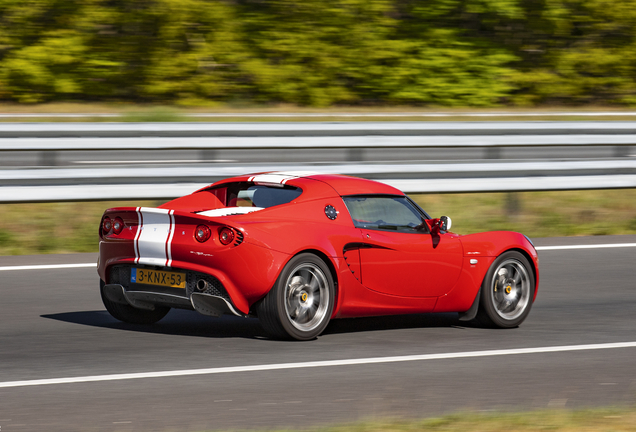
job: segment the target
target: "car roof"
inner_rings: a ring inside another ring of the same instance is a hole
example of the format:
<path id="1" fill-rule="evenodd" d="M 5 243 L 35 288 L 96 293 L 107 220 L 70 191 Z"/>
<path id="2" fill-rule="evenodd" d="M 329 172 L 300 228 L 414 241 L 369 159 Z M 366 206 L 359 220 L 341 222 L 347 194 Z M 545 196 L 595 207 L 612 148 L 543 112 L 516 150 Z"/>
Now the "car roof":
<path id="1" fill-rule="evenodd" d="M 400 190 L 386 184 L 371 180 L 339 174 L 329 174 L 301 171 L 280 171 L 276 172 L 268 172 L 251 174 L 225 179 L 214 184 L 215 186 L 226 183 L 239 182 L 245 182 L 281 184 L 299 187 L 304 190 L 311 189 L 313 181 L 318 181 L 329 184 L 340 196 L 366 194 L 376 194 L 405 195 Z"/>

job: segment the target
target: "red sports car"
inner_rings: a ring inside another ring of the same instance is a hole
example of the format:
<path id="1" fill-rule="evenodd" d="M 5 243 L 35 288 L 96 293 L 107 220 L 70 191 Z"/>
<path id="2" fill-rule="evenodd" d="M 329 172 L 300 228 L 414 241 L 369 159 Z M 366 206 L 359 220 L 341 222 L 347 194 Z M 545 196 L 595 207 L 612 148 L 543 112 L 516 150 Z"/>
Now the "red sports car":
<path id="1" fill-rule="evenodd" d="M 101 296 L 108 311 L 117 319 L 131 323 L 151 324 L 163 318 L 171 307 L 189 309 L 212 317 L 228 313 L 240 316 L 257 316 L 268 333 L 277 338 L 312 339 L 320 335 L 332 318 L 439 312 L 459 312 L 460 318 L 502 328 L 516 327 L 527 317 L 536 296 L 539 278 L 537 253 L 530 240 L 520 233 L 500 231 L 466 235 L 450 233 L 450 218 L 433 219 L 402 192 L 386 184 L 348 176 L 295 172 L 274 172 L 241 176 L 223 180 L 155 208 L 108 208 L 101 221 L 98 271 L 101 281 Z"/>

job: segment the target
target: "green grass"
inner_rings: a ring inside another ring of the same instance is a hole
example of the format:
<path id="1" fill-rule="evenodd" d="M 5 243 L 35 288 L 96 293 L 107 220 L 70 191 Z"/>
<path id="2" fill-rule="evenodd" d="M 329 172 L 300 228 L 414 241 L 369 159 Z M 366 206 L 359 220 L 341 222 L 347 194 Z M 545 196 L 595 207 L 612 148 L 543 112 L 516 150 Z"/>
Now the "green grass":
<path id="1" fill-rule="evenodd" d="M 547 410 L 518 413 L 464 413 L 413 421 L 402 421 L 368 422 L 323 428 L 309 428 L 308 431 L 332 432 L 414 432 L 418 431 L 453 432 L 477 431 L 482 432 L 521 432 L 540 431 L 563 432 L 618 432 L 636 431 L 636 410 L 632 408 L 605 408 L 601 409 L 588 409 L 571 411 L 561 410 Z"/>
<path id="2" fill-rule="evenodd" d="M 493 432 L 636 432 L 636 410 L 633 406 L 619 408 L 598 408 L 570 410 L 539 410 L 513 413 L 507 412 L 466 412 L 415 420 L 384 420 L 362 421 L 338 425 L 313 427 L 308 425 L 300 429 L 269 430 L 269 432 L 287 432 L 299 430 L 309 432 Z M 192 430 L 186 427 L 182 430 Z M 266 429 L 252 429 L 264 431 Z"/>
<path id="3" fill-rule="evenodd" d="M 636 189 L 616 190 L 547 192 L 526 192 L 513 195 L 505 193 L 471 194 L 420 194 L 411 196 L 433 217 L 450 216 L 453 222 L 452 231 L 461 234 L 495 230 L 511 230 L 521 232 L 531 237 L 636 234 Z M 116 202 L 105 202 L 41 203 L 37 204 L 0 204 L 0 255 L 14 255 L 52 253 L 96 252 L 98 241 L 97 231 L 102 213 L 107 208 L 121 206 L 155 206 L 161 203 L 148 201 Z M 518 198 L 518 211 L 510 212 L 508 201 L 512 195 Z"/>
<path id="4" fill-rule="evenodd" d="M 636 234 L 636 189 L 612 190 L 572 191 L 472 194 L 421 194 L 411 196 L 433 217 L 444 215 L 450 216 L 453 222 L 452 231 L 461 234 L 495 230 L 508 230 L 520 232 L 533 237 Z M 511 200 L 518 200 L 518 209 L 511 208 Z"/>
<path id="5" fill-rule="evenodd" d="M 119 206 L 153 206 L 160 203 L 144 201 L 135 202 L 89 202 L 55 203 L 5 204 L 0 205 L 0 255 L 16 255 L 58 253 L 89 252 L 96 252 L 98 248 L 98 229 L 101 217 L 105 209 Z"/>

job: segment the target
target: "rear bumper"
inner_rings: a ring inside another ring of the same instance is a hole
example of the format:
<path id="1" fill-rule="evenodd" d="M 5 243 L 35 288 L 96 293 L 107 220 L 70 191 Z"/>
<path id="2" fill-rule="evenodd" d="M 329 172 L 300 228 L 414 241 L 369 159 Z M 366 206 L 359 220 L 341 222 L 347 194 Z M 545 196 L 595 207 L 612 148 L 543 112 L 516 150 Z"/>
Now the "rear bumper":
<path id="1" fill-rule="evenodd" d="M 107 283 L 120 283 L 110 279 L 111 269 L 116 266 L 125 265 L 159 270 L 196 272 L 212 276 L 222 284 L 229 296 L 227 300 L 239 311 L 244 314 L 248 314 L 252 305 L 266 295 L 274 284 L 283 266 L 290 258 L 289 254 L 272 250 L 266 247 L 251 244 L 246 241 L 240 245 L 220 252 L 213 251 L 210 253 L 201 247 L 184 249 L 173 244 L 173 252 L 171 265 L 163 264 L 151 264 L 137 259 L 131 242 L 124 241 L 102 240 L 100 244 L 100 253 L 98 275 Z"/>
<path id="2" fill-rule="evenodd" d="M 236 309 L 226 300 L 220 297 L 203 293 L 193 293 L 190 298 L 170 294 L 147 291 L 130 291 L 125 289 L 122 285 L 116 284 L 109 284 L 104 286 L 103 290 L 105 296 L 110 300 L 116 303 L 126 304 L 139 309 L 153 310 L 157 304 L 158 305 L 186 309 L 192 309 L 204 315 L 217 317 L 226 314 L 233 314 L 239 316 L 244 316 L 236 311 Z"/>
<path id="3" fill-rule="evenodd" d="M 135 283 L 131 282 L 130 271 L 133 266 L 129 265 L 115 265 L 110 268 L 108 282 L 104 288 L 104 293 L 111 301 L 123 304 L 127 304 L 140 309 L 153 309 L 155 305 L 194 310 L 209 316 L 219 316 L 226 313 L 241 316 L 246 316 L 236 308 L 224 287 L 219 280 L 208 274 L 185 270 L 181 270 L 186 274 L 186 288 L 175 288 L 153 285 Z M 197 283 L 200 279 L 205 281 L 205 290 L 197 290 Z M 171 267 L 171 271 L 179 270 Z M 138 268 L 144 266 L 134 265 Z"/>

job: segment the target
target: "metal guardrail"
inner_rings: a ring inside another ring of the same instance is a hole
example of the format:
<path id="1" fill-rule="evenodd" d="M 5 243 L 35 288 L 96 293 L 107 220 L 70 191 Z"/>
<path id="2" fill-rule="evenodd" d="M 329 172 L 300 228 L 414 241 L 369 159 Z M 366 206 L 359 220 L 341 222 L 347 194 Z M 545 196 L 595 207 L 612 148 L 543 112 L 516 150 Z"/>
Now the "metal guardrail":
<path id="1" fill-rule="evenodd" d="M 330 149 L 353 148 L 361 149 L 384 148 L 473 148 L 506 147 L 597 146 L 636 146 L 636 134 L 612 135 L 597 135 L 575 134 L 551 135 L 483 135 L 467 136 L 439 135 L 405 136 L 400 135 L 326 136 L 234 137 L 150 137 L 146 136 L 109 138 L 82 137 L 58 138 L 8 138 L 0 139 L 0 151 L 89 151 L 112 150 L 176 150 L 231 149 L 235 150 L 258 149 Z"/>
<path id="2" fill-rule="evenodd" d="M 636 188 L 636 175 L 598 175 L 592 176 L 509 177 L 496 178 L 428 179 L 384 179 L 380 181 L 393 186 L 407 193 L 435 193 L 494 192 L 550 191 L 563 190 L 606 189 Z M 83 201 L 108 200 L 136 200 L 147 199 L 166 200 L 186 195 L 209 184 L 203 183 L 134 184 L 106 185 L 50 185 L 45 187 L 37 186 L 12 186 L 0 187 L 0 203 Z"/>
<path id="3" fill-rule="evenodd" d="M 220 165 L 191 165 L 159 167 L 140 167 L 52 168 L 12 169 L 0 170 L 0 184 L 5 185 L 17 184 L 24 185 L 72 184 L 82 182 L 96 184 L 104 183 L 112 185 L 142 183 L 150 181 L 156 184 L 189 181 L 200 183 L 210 183 L 214 181 L 251 172 L 278 171 L 300 171 L 320 173 L 337 173 L 377 179 L 388 178 L 415 178 L 423 180 L 441 178 L 460 178 L 483 177 L 491 178 L 508 177 L 543 177 L 557 175 L 589 175 L 636 174 L 636 159 L 613 159 L 609 160 L 555 161 L 517 161 L 461 163 L 345 164 L 323 164 L 319 165 L 297 164 Z"/>
<path id="4" fill-rule="evenodd" d="M 435 136 L 532 135 L 563 135 L 567 134 L 590 135 L 613 135 L 636 134 L 636 122 L 615 121 L 568 122 L 564 121 L 546 122 L 492 122 L 488 121 L 472 122 L 450 122 L 275 122 L 159 123 L 0 123 L 0 138 L 19 138 L 124 137 L 260 137 L 381 136 Z"/>
<path id="5" fill-rule="evenodd" d="M 407 148 L 482 148 L 486 159 L 499 159 L 503 148 L 580 147 L 613 147 L 615 157 L 628 156 L 630 147 L 636 145 L 636 122 L 592 121 L 588 122 L 342 122 L 202 123 L 0 123 L 0 151 L 39 152 L 40 165 L 56 166 L 59 152 L 66 151 L 140 150 L 199 150 L 201 160 L 213 160 L 215 150 L 284 149 L 347 149 L 347 161 L 364 161 L 366 149 Z"/>
<path id="6" fill-rule="evenodd" d="M 0 123 L 0 158 L 3 151 L 40 151 L 51 166 L 55 164 L 55 153 L 64 151 L 200 149 L 202 153 L 222 149 L 347 149 L 349 161 L 363 161 L 365 148 L 483 148 L 487 159 L 498 159 L 498 150 L 506 147 L 595 146 L 615 146 L 615 156 L 627 156 L 630 146 L 636 145 L 636 122 L 397 122 L 311 123 Z M 198 164 L 183 166 L 150 167 L 32 168 L 0 169 L 0 202 L 26 202 L 118 199 L 166 199 L 187 194 L 218 179 L 245 173 L 278 170 L 302 170 L 341 173 L 376 179 L 393 185 L 409 193 L 424 192 L 466 192 L 625 188 L 636 188 L 636 161 L 624 157 L 619 159 L 527 162 L 518 161 L 465 163 L 362 164 L 344 163 L 327 165 L 273 164 L 248 165 Z"/>
<path id="7" fill-rule="evenodd" d="M 221 179 L 251 172 L 291 170 L 324 173 L 340 173 L 375 179 L 395 186 L 409 193 L 444 192 L 491 192 L 623 188 L 636 188 L 636 159 L 623 160 L 544 162 L 509 162 L 390 164 L 283 165 L 200 166 L 83 168 L 49 168 L 0 170 L 0 202 L 28 202 L 119 199 L 168 199 L 183 195 Z"/>

